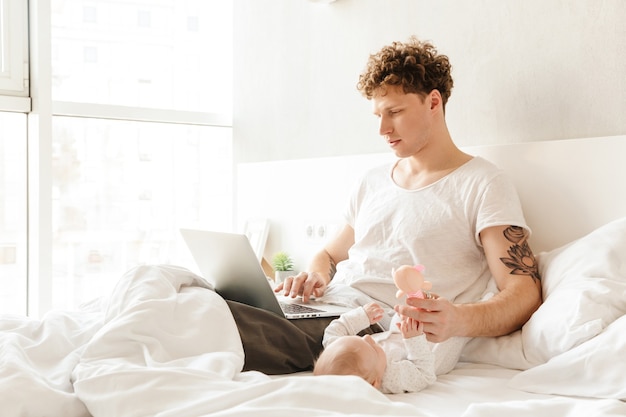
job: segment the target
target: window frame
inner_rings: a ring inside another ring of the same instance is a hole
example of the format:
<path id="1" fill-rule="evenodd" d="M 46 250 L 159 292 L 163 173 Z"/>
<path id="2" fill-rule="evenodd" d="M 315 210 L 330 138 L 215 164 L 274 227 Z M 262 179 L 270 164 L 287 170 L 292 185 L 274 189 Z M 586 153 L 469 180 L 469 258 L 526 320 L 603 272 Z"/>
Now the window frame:
<path id="1" fill-rule="evenodd" d="M 0 0 L 0 13 L 1 25 L 0 40 L 2 44 L 0 49 L 1 61 L 6 65 L 0 66 L 0 111 L 30 112 L 31 106 L 30 97 L 28 29 L 28 2 L 21 0 Z"/>

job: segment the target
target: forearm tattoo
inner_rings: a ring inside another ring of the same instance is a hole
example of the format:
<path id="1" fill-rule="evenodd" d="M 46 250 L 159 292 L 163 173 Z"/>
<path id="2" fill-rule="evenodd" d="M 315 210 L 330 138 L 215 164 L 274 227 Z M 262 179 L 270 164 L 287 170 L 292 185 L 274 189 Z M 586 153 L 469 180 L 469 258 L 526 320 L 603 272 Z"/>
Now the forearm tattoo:
<path id="1" fill-rule="evenodd" d="M 540 280 L 540 277 L 537 263 L 527 241 L 526 231 L 522 227 L 516 226 L 509 226 L 503 233 L 506 239 L 512 243 L 507 252 L 510 257 L 503 257 L 499 259 L 511 270 L 510 274 L 517 275 L 528 275 L 536 282 Z"/>
<path id="2" fill-rule="evenodd" d="M 329 254 L 330 267 L 329 272 L 330 279 L 332 280 L 334 276 L 336 273 L 336 264 L 335 262 Z"/>

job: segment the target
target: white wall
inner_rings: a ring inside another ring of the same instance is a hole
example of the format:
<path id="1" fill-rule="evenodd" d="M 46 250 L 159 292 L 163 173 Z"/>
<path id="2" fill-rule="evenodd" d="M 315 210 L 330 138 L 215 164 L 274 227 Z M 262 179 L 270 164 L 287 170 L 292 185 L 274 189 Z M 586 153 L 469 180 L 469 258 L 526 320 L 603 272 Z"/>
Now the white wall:
<path id="1" fill-rule="evenodd" d="M 239 164 L 237 172 L 240 182 L 238 189 L 238 217 L 242 222 L 240 229 L 244 226 L 246 219 L 257 218 L 269 219 L 269 234 L 265 250 L 265 258 L 269 260 L 277 251 L 287 251 L 295 261 L 295 269 L 305 270 L 312 255 L 322 248 L 325 242 L 336 233 L 344 223 L 343 215 L 353 186 L 362 173 L 371 167 L 387 161 L 392 161 L 395 157 L 391 152 L 346 156 L 246 163 Z M 308 227 L 312 228 L 312 235 L 307 234 Z"/>
<path id="2" fill-rule="evenodd" d="M 356 91 L 355 84 L 369 54 L 393 40 L 406 40 L 411 34 L 433 41 L 452 61 L 455 86 L 446 112 L 453 139 L 461 146 L 624 134 L 626 128 L 626 0 L 478 0 L 465 2 L 456 0 L 342 0 L 327 4 L 304 0 L 235 0 L 234 134 L 236 162 L 247 162 L 385 152 L 386 148 L 377 134 L 377 126 L 368 102 Z"/>

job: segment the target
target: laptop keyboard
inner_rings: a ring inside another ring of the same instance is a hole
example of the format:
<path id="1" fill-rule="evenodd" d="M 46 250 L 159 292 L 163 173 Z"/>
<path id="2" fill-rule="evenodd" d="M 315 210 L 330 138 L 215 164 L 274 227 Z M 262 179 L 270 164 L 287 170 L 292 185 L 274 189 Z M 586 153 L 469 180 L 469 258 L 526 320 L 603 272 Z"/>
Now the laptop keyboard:
<path id="1" fill-rule="evenodd" d="M 283 302 L 279 302 L 281 307 L 285 314 L 313 313 L 322 312 L 324 311 L 319 309 L 298 304 L 287 303 Z"/>

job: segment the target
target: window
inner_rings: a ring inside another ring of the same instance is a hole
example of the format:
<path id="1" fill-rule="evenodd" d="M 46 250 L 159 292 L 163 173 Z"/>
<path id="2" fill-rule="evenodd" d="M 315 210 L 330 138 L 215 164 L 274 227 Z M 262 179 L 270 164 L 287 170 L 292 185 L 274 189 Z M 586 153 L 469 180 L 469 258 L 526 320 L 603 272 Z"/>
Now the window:
<path id="1" fill-rule="evenodd" d="M 27 24 L 27 2 L 18 0 L 0 0 L 0 110 L 15 111 L 26 111 L 30 110 L 28 70 L 28 47 Z"/>
<path id="2" fill-rule="evenodd" d="M 0 0 L 0 88 L 3 94 L 22 95 L 27 95 L 27 84 L 26 80 L 27 68 L 26 29 L 25 23 L 26 3 L 17 1 L 7 0 Z"/>
<path id="3" fill-rule="evenodd" d="M 25 314 L 27 310 L 27 194 L 27 116 L 21 112 L 30 111 L 28 68 L 27 2 L 16 0 L 0 0 L 0 306 L 2 313 Z"/>
<path id="4" fill-rule="evenodd" d="M 107 293 L 127 269 L 143 263 L 173 263 L 190 266 L 194 263 L 178 231 L 181 226 L 225 230 L 232 227 L 232 1 L 176 0 L 135 1 L 131 0 L 55 0 L 30 3 L 22 0 L 0 0 L 3 39 L 0 99 L 0 311 L 41 315 L 50 309 L 70 309 Z M 36 8 L 30 29 L 34 64 L 29 70 L 28 54 L 27 7 Z M 29 94 L 38 97 L 31 114 Z M 22 23 L 9 17 L 22 12 Z M 28 72 L 33 74 L 30 93 Z M 12 84 L 4 80 L 20 80 Z"/>
<path id="5" fill-rule="evenodd" d="M 139 27 L 149 28 L 151 25 L 151 15 L 150 11 L 143 10 L 139 10 L 138 13 L 138 17 L 137 21 Z"/>
<path id="6" fill-rule="evenodd" d="M 53 100 L 61 101 L 156 108 L 230 115 L 232 106 L 232 3 L 228 1 L 186 1 L 164 0 L 148 2 L 102 0 L 97 2 L 97 10 L 88 14 L 99 16 L 86 22 L 84 4 L 94 7 L 91 0 L 53 0 L 52 29 L 52 47 L 55 52 L 53 60 Z"/>
<path id="7" fill-rule="evenodd" d="M 26 303 L 27 291 L 26 260 L 27 246 L 26 241 L 27 225 L 26 214 L 27 210 L 26 203 L 26 115 L 17 113 L 0 112 L 0 304 L 2 313 L 25 314 L 27 308 Z"/>
<path id="8" fill-rule="evenodd" d="M 63 117 L 54 117 L 53 122 L 53 300 L 53 307 L 74 306 L 109 292 L 123 272 L 139 264 L 151 263 L 190 264 L 191 260 L 184 245 L 180 243 L 179 228 L 187 224 L 210 229 L 222 229 L 230 220 L 231 183 L 224 181 L 230 172 L 230 128 Z"/>
<path id="9" fill-rule="evenodd" d="M 83 7 L 83 22 L 88 23 L 93 23 L 97 22 L 97 8 L 92 5 L 88 5 Z"/>
<path id="10" fill-rule="evenodd" d="M 232 153 L 230 117 L 232 98 L 232 4 L 226 0 L 221 2 L 163 0 L 148 2 L 109 0 L 53 0 L 51 18 L 52 76 L 51 97 L 53 109 L 51 138 L 52 156 L 52 263 L 50 308 L 72 308 L 83 302 L 108 293 L 123 273 L 137 265 L 147 263 L 173 263 L 192 266 L 193 262 L 179 234 L 180 227 L 230 228 L 232 221 Z"/>

